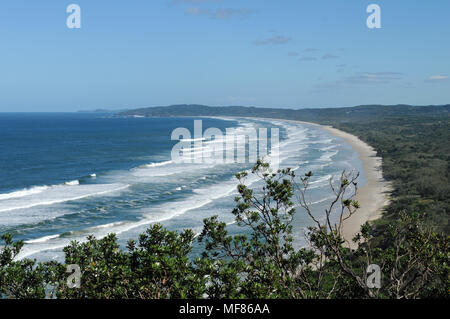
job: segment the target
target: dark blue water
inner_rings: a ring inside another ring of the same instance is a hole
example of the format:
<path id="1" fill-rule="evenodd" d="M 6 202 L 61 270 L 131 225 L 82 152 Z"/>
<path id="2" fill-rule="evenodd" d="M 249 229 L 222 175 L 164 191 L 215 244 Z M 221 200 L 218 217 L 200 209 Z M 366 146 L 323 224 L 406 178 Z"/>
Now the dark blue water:
<path id="1" fill-rule="evenodd" d="M 193 119 L 189 118 L 113 118 L 106 114 L 64 113 L 0 113 L 0 193 L 17 190 L 27 186 L 57 184 L 85 177 L 94 172 L 98 174 L 112 170 L 128 169 L 147 163 L 152 160 L 158 161 L 170 158 L 170 150 L 177 141 L 171 141 L 169 133 L 177 127 L 185 127 L 193 132 Z M 214 119 L 204 119 L 204 125 L 215 127 L 222 129 L 237 124 Z"/>

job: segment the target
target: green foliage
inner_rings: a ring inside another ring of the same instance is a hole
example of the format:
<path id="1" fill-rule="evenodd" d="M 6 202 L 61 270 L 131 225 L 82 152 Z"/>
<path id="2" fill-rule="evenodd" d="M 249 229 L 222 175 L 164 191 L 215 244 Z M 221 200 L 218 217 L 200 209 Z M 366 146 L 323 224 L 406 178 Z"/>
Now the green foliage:
<path id="1" fill-rule="evenodd" d="M 246 227 L 252 230 L 250 238 L 244 235 L 229 236 L 224 223 L 219 223 L 216 216 L 204 221 L 205 226 L 198 240 L 205 243 L 202 264 L 210 266 L 206 271 L 207 275 L 214 279 L 208 288 L 208 295 L 215 298 L 243 297 L 248 298 L 296 298 L 294 275 L 300 262 L 300 253 L 295 251 L 292 245 L 292 228 L 291 224 L 295 211 L 291 199 L 293 192 L 291 181 L 284 176 L 291 173 L 287 170 L 281 174 L 270 174 L 266 172 L 268 166 L 258 161 L 252 172 L 258 172 L 265 184 L 260 194 L 255 195 L 254 191 L 244 185 L 245 174 L 238 174 L 238 178 L 241 182 L 238 188 L 239 195 L 236 199 L 236 208 L 232 211 L 239 226 Z"/>
<path id="2" fill-rule="evenodd" d="M 387 239 L 392 245 L 385 248 L 374 246 L 371 233 L 371 227 L 367 224 L 362 227 L 361 234 L 354 239 L 360 243 L 358 251 L 366 256 L 370 256 L 371 262 L 379 264 L 384 275 L 382 288 L 376 292 L 376 297 L 403 298 L 447 298 L 450 285 L 449 260 L 449 243 L 448 238 L 430 230 L 423 222 L 423 215 L 417 214 L 408 214 L 403 211 L 397 223 L 388 226 Z"/>
<path id="3" fill-rule="evenodd" d="M 127 251 L 121 250 L 113 233 L 101 239 L 96 239 L 91 236 L 85 243 L 72 242 L 70 246 L 64 248 L 67 265 L 78 264 L 83 272 L 81 289 L 69 289 L 65 283 L 66 275 L 60 271 L 59 287 L 57 297 L 62 298 L 141 298 L 145 299 L 166 298 L 197 298 L 201 296 L 205 284 L 195 273 L 191 262 L 188 256 L 191 250 L 194 235 L 190 229 L 179 234 L 165 229 L 159 224 L 155 224 L 147 229 L 145 233 L 140 235 L 138 243 L 131 240 L 128 244 Z"/>
<path id="4" fill-rule="evenodd" d="M 1 239 L 4 245 L 0 250 L 0 297 L 9 298 L 21 298 L 25 299 L 36 298 L 42 298 L 46 297 L 46 287 L 49 281 L 51 281 L 51 273 L 47 272 L 47 267 L 43 264 L 38 264 L 33 260 L 26 259 L 18 261 L 14 260 L 23 246 L 23 241 L 13 242 L 11 235 L 6 234 L 1 236 Z"/>
<path id="5" fill-rule="evenodd" d="M 420 117 L 405 113 L 402 117 L 380 114 L 380 118 L 372 118 L 362 119 L 356 116 L 345 119 L 333 119 L 326 122 L 340 129 L 358 136 L 376 149 L 379 156 L 383 158 L 382 167 L 384 176 L 387 180 L 392 181 L 393 189 L 391 196 L 392 200 L 383 217 L 389 223 L 395 222 L 400 216 L 400 212 L 406 210 L 412 212 L 426 212 L 424 222 L 435 229 L 448 235 L 450 231 L 449 221 L 450 203 L 450 142 L 450 119 L 448 113 L 441 113 L 439 117 L 435 116 L 431 113 Z M 381 225 L 377 231 L 378 236 L 382 236 L 387 231 Z"/>
<path id="6" fill-rule="evenodd" d="M 144 234 L 140 235 L 139 242 L 137 248 L 133 241 L 129 242 L 128 246 L 130 262 L 131 278 L 135 292 L 133 297 L 138 298 L 200 298 L 203 292 L 205 283 L 203 279 L 197 275 L 189 258 L 194 238 L 194 233 L 190 230 L 186 230 L 179 234 L 177 232 L 165 230 L 162 226 L 157 224 L 150 227 Z"/>

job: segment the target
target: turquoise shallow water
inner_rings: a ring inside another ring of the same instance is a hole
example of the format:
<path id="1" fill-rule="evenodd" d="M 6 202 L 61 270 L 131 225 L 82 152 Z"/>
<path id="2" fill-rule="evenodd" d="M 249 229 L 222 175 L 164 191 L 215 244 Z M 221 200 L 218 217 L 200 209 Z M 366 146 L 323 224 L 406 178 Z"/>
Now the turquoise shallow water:
<path id="1" fill-rule="evenodd" d="M 233 222 L 232 210 L 237 182 L 233 177 L 235 173 L 251 168 L 251 163 L 209 164 L 178 164 L 171 161 L 171 151 L 176 142 L 171 140 L 171 133 L 175 128 L 183 127 L 193 132 L 194 118 L 115 118 L 102 114 L 72 114 L 44 113 L 13 114 L 0 114 L 0 234 L 8 232 L 13 234 L 16 239 L 23 239 L 26 244 L 20 257 L 31 257 L 43 260 L 62 258 L 61 249 L 72 240 L 82 240 L 90 234 L 100 237 L 112 232 L 118 234 L 120 243 L 124 245 L 129 238 L 134 238 L 152 223 L 159 222 L 170 229 L 179 230 L 190 227 L 196 232 L 200 232 L 203 219 L 215 214 L 229 224 L 230 232 L 243 232 Z M 202 118 L 204 130 L 213 127 L 243 135 L 255 128 L 278 128 L 280 132 L 280 166 L 295 168 L 298 175 L 313 170 L 314 175 L 308 196 L 315 213 L 321 214 L 331 194 L 328 185 L 328 179 L 344 169 L 363 170 L 357 155 L 345 142 L 314 126 L 277 120 L 267 121 L 244 119 L 232 119 Z M 311 222 L 300 209 L 294 221 L 296 244 L 302 245 L 303 231 Z M 259 180 L 250 178 L 248 182 L 251 187 L 259 187 Z M 360 184 L 366 182 L 362 173 Z"/>

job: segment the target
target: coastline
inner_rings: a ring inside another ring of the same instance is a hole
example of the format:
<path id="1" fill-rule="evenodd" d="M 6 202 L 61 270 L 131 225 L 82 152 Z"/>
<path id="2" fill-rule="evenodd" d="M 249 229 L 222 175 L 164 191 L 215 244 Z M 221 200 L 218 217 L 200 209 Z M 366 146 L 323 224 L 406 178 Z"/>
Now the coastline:
<path id="1" fill-rule="evenodd" d="M 327 125 L 323 125 L 315 123 L 297 120 L 293 120 L 274 118 L 260 118 L 252 117 L 253 119 L 262 120 L 278 120 L 316 126 L 328 132 L 335 137 L 341 138 L 353 148 L 358 154 L 359 159 L 361 160 L 367 181 L 368 182 L 359 188 L 355 198 L 360 205 L 358 211 L 345 221 L 342 226 L 342 235 L 348 247 L 355 250 L 357 246 L 352 240 L 356 234 L 360 232 L 360 227 L 367 222 L 375 220 L 381 217 L 383 208 L 390 203 L 389 193 L 392 189 L 390 183 L 383 178 L 382 167 L 382 158 L 376 156 L 376 151 L 369 145 L 361 140 L 356 136 Z"/>
<path id="2" fill-rule="evenodd" d="M 344 222 L 342 229 L 342 235 L 349 248 L 355 249 L 357 246 L 352 240 L 356 234 L 360 231 L 360 226 L 367 222 L 375 220 L 381 217 L 382 209 L 389 204 L 390 200 L 388 195 L 391 190 L 391 184 L 384 179 L 381 166 L 382 162 L 381 157 L 376 157 L 376 151 L 369 145 L 361 140 L 356 136 L 329 126 L 309 122 L 292 120 L 286 120 L 288 121 L 317 126 L 325 130 L 331 134 L 346 141 L 358 154 L 359 158 L 362 162 L 367 183 L 358 189 L 355 199 L 359 202 L 360 206 L 356 213 Z"/>

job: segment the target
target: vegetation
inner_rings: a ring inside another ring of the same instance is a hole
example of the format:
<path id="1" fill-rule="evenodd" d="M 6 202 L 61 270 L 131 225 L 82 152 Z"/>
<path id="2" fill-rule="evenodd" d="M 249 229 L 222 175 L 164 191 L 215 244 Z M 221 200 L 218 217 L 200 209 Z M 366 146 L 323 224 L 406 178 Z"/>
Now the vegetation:
<path id="1" fill-rule="evenodd" d="M 239 184 L 234 213 L 237 224 L 250 230 L 250 235 L 228 235 L 226 224 L 214 216 L 204 220 L 204 228 L 197 240 L 204 244 L 203 255 L 192 259 L 190 253 L 195 237 L 191 229 L 180 233 L 169 231 L 156 224 L 140 236 L 138 243 L 130 241 L 126 250 L 120 250 L 114 234 L 101 239 L 90 237 L 85 243 L 74 242 L 64 249 L 65 265 L 56 262 L 38 263 L 29 259 L 14 261 L 22 246 L 21 242 L 14 243 L 9 235 L 2 236 L 5 245 L 0 251 L 0 295 L 5 298 L 165 298 L 396 298 L 447 297 L 449 287 L 449 249 L 448 237 L 435 232 L 421 223 L 421 216 L 414 214 L 402 214 L 386 235 L 389 239 L 386 246 L 373 246 L 371 226 L 366 224 L 361 227 L 361 233 L 353 239 L 359 244 L 356 250 L 349 249 L 341 234 L 341 224 L 333 221 L 341 221 L 356 213 L 360 204 L 353 199 L 357 191 L 356 176 L 351 172 L 343 172 L 339 181 L 329 183 L 335 197 L 321 220 L 312 215 L 305 194 L 308 190 L 311 171 L 298 178 L 289 168 L 272 173 L 266 163 L 258 162 L 253 170 L 264 182 L 262 189 L 250 189 L 245 184 L 247 172 L 237 174 Z M 296 212 L 295 203 L 315 222 L 307 236 L 311 246 L 300 249 L 294 249 L 291 223 Z M 74 264 L 80 267 L 82 274 L 80 288 L 69 288 L 67 266 Z M 380 286 L 372 286 L 369 269 L 375 263 L 381 270 Z"/>

